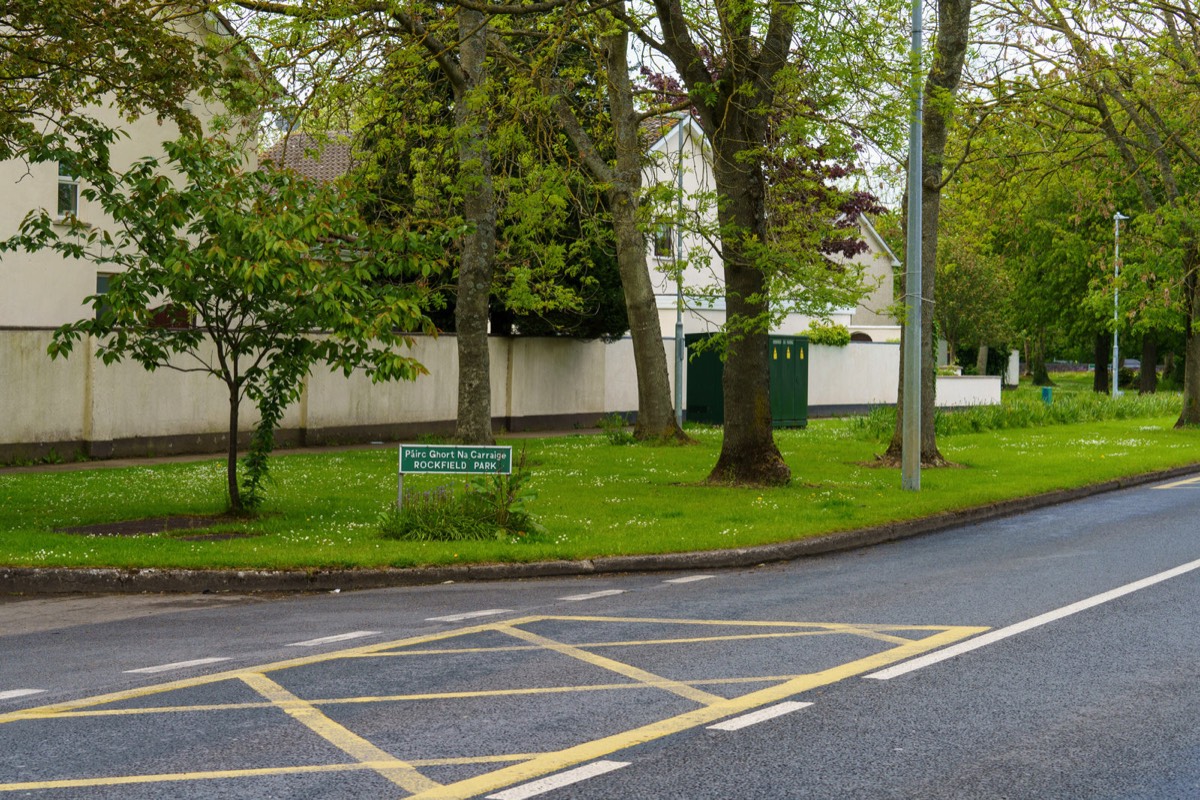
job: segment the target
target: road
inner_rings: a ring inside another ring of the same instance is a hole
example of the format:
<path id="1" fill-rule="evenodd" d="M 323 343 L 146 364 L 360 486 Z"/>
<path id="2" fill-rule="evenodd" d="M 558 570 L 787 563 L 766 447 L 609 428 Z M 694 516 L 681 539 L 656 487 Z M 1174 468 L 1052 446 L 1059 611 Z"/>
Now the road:
<path id="1" fill-rule="evenodd" d="M 294 597 L 162 596 L 0 600 L 0 795 L 58 798 L 552 798 L 1198 798 L 1200 790 L 1200 479 L 1135 489 L 882 547 L 747 570 L 466 584 Z"/>

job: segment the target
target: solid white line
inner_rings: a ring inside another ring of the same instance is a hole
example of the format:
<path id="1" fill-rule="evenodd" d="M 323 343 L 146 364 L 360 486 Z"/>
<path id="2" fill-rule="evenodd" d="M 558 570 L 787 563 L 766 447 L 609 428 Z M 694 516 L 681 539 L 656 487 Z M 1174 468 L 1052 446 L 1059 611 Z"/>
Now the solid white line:
<path id="1" fill-rule="evenodd" d="M 490 609 L 453 615 L 429 618 L 424 621 L 452 622 L 456 622 L 468 619 L 507 613 L 511 613 L 510 609 Z"/>
<path id="2" fill-rule="evenodd" d="M 613 596 L 625 593 L 624 590 L 617 590 L 604 590 L 595 592 L 588 594 L 584 594 L 560 597 L 559 600 L 568 601 L 581 601 L 606 597 Z"/>
<path id="3" fill-rule="evenodd" d="M 307 647 L 350 640 L 379 635 L 379 632 L 373 631 L 356 631 L 343 634 L 333 635 L 284 645 L 290 647 Z"/>
<path id="4" fill-rule="evenodd" d="M 789 701 L 762 709 L 709 726 L 709 730 L 735 731 L 811 706 L 811 702 L 795 702 Z"/>
<path id="5" fill-rule="evenodd" d="M 1200 568 L 1200 559 L 1177 567 L 1026 620 L 979 636 L 950 647 L 893 667 L 869 674 L 863 677 L 881 680 L 886 680 L 918 670 L 928 666 L 994 643 L 1015 635 L 1083 611 L 1151 586 L 1193 571 Z"/>
<path id="6" fill-rule="evenodd" d="M 1152 487 L 1153 489 L 1162 490 L 1194 485 L 1200 483 L 1200 476 L 1186 479 Z"/>
<path id="7" fill-rule="evenodd" d="M 486 800 L 524 800 L 558 788 L 576 783 L 628 766 L 630 762 L 621 762 L 602 760 L 587 765 L 486 796 Z"/>
<path id="8" fill-rule="evenodd" d="M 137 673 L 150 674 L 221 662 L 230 660 L 229 658 L 223 657 L 212 657 L 187 661 L 129 670 L 123 671 L 126 673 Z"/>
<path id="9" fill-rule="evenodd" d="M 671 579 L 663 581 L 664 583 L 675 584 L 682 584 L 705 580 L 716 577 L 712 575 L 694 575 L 690 576 Z"/>
<path id="10" fill-rule="evenodd" d="M 18 689 L 14 690 L 0 691 L 0 700 L 12 699 L 43 693 L 48 690 L 36 689 Z"/>

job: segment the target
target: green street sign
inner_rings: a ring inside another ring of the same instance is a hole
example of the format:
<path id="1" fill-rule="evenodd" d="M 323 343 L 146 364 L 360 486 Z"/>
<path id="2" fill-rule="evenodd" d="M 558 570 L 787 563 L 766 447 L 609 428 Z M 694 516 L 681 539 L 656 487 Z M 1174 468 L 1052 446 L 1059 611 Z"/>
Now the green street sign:
<path id="1" fill-rule="evenodd" d="M 401 445 L 399 452 L 399 473 L 404 474 L 448 474 L 455 473 L 478 474 L 512 474 L 512 448 L 508 446 L 438 445 Z"/>

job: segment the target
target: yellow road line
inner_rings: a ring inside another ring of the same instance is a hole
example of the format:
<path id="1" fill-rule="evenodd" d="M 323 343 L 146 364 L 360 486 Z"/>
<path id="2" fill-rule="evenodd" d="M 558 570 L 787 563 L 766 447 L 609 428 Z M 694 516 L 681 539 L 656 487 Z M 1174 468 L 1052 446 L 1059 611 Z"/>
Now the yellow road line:
<path id="1" fill-rule="evenodd" d="M 1159 490 L 1172 489 L 1187 486 L 1193 486 L 1200 483 L 1200 477 L 1194 477 L 1152 487 L 1154 489 Z"/>
<path id="2" fill-rule="evenodd" d="M 683 683 L 663 678 L 633 666 L 586 651 L 574 646 L 561 643 L 508 624 L 500 629 L 519 639 L 540 645 L 548 649 L 579 660 L 597 667 L 614 672 L 644 684 L 653 684 L 657 687 L 705 705 L 725 701 L 720 696 L 711 694 Z"/>
<path id="3" fill-rule="evenodd" d="M 835 628 L 830 628 L 826 633 L 840 633 L 853 635 L 899 645 L 910 643 L 914 639 L 887 634 L 875 629 L 868 627 L 861 627 L 853 625 L 846 625 Z"/>
<path id="4" fill-rule="evenodd" d="M 715 686 L 754 683 L 777 683 L 795 678 L 795 674 L 781 675 L 749 676 L 733 678 L 709 678 L 681 681 L 639 682 L 553 687 L 540 687 L 419 694 L 324 698 L 306 701 L 313 706 L 344 705 L 451 699 L 466 699 L 490 697 L 631 690 L 659 689 L 682 683 L 693 686 Z M 166 706 L 47 712 L 43 714 L 28 713 L 25 719 L 58 719 L 133 716 L 178 713 L 194 713 L 274 708 L 276 704 L 267 701 L 221 704 L 207 704 L 183 706 Z"/>
<path id="5" fill-rule="evenodd" d="M 163 693 L 240 678 L 246 674 L 259 674 L 326 662 L 406 645 L 417 645 L 496 629 L 497 622 L 479 625 L 389 642 L 371 644 L 344 650 L 304 656 L 247 668 L 241 668 L 89 697 L 63 703 L 31 708 L 0 714 L 0 724 L 35 718 L 43 718 L 62 712 L 137 699 Z M 520 624 L 541 619 L 540 617 L 528 617 L 511 621 L 506 624 Z"/>
<path id="6" fill-rule="evenodd" d="M 987 630 L 979 627 L 950 627 L 935 635 L 824 671 L 799 677 L 781 684 L 729 700 L 723 700 L 693 711 L 618 734 L 537 757 L 529 761 L 414 795 L 410 800 L 461 800 L 531 780 L 638 745 L 785 699 L 800 693 L 889 665 L 941 647 Z"/>
<path id="7" fill-rule="evenodd" d="M 311 705 L 264 675 L 251 673 L 240 676 L 244 682 L 290 716 L 330 743 L 360 762 L 386 763 L 375 771 L 393 783 L 410 792 L 419 792 L 435 788 L 441 785 L 420 774 L 412 765 L 393 756 L 329 718 Z"/>

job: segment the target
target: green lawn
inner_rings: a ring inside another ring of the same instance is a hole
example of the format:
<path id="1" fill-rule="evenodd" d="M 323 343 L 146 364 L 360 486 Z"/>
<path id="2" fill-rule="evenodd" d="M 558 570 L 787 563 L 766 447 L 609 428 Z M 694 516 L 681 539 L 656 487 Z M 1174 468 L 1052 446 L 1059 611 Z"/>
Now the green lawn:
<path id="1" fill-rule="evenodd" d="M 184 541 L 193 531 L 132 537 L 84 536 L 54 532 L 55 528 L 153 516 L 217 513 L 223 509 L 223 466 L 217 460 L 137 468 L 0 474 L 0 564 L 11 566 L 219 567 L 280 568 L 367 567 L 581 558 L 605 555 L 715 549 L 783 541 L 903 519 L 1200 462 L 1200 430 L 1173 431 L 1174 415 L 1161 413 L 1173 400 L 1164 396 L 1157 415 L 941 436 L 942 452 L 960 467 L 923 471 L 921 493 L 901 492 L 898 470 L 869 466 L 883 446 L 855 420 L 816 420 L 805 430 L 777 432 L 777 442 L 794 474 L 790 487 L 766 490 L 715 488 L 698 485 L 716 460 L 721 434 L 717 428 L 690 428 L 699 444 L 689 447 L 616 446 L 600 435 L 509 442 L 527 448 L 537 498 L 529 506 L 548 532 L 498 541 L 455 543 L 406 543 L 380 538 L 376 520 L 396 494 L 396 453 L 393 448 L 318 454 L 283 454 L 273 460 L 273 479 L 262 517 L 214 527 L 257 536 L 215 541 Z M 407 476 L 406 491 L 419 491 L 452 481 L 454 476 Z M 1008 404 L 1021 404 L 1023 389 L 1005 397 Z"/>

